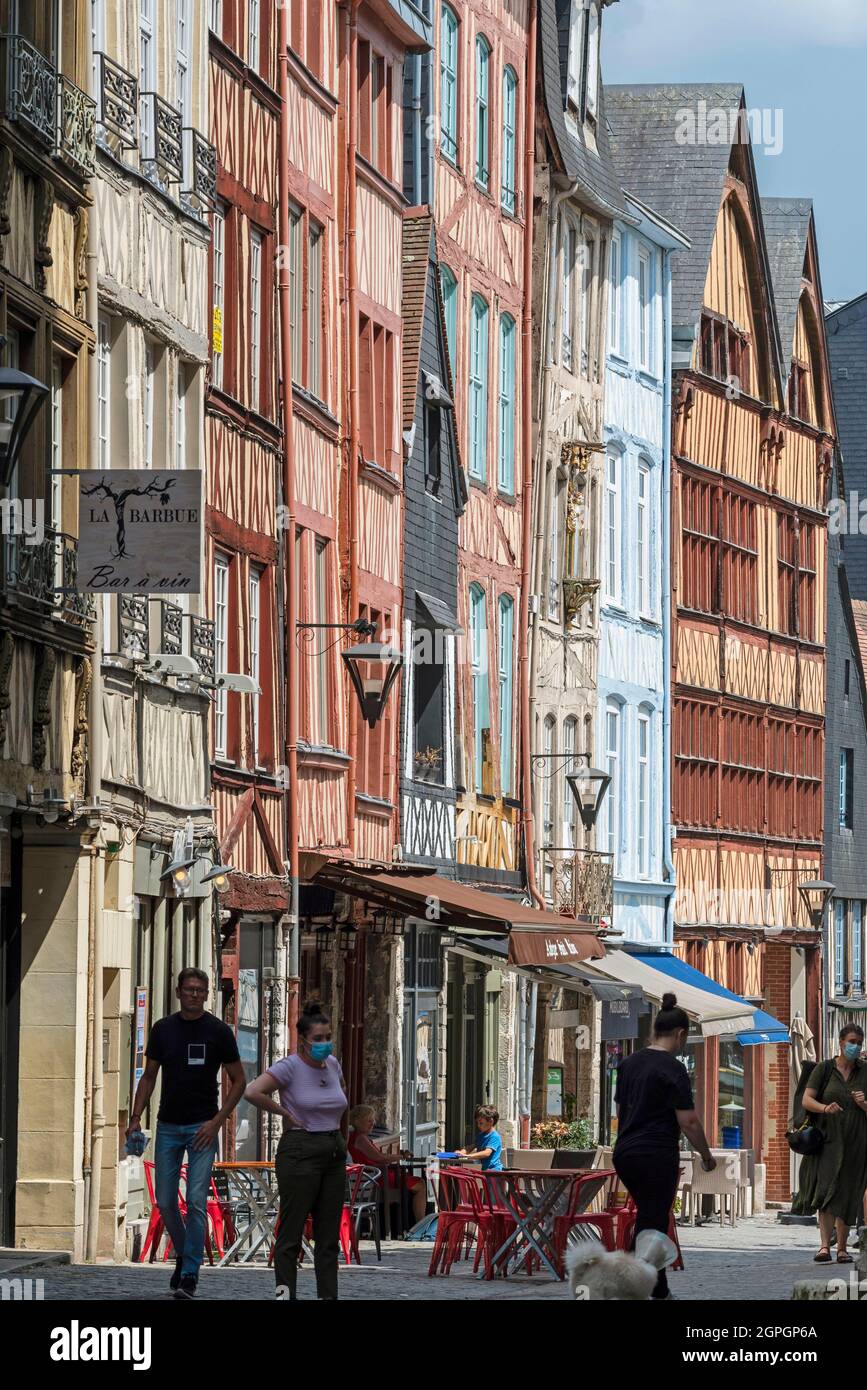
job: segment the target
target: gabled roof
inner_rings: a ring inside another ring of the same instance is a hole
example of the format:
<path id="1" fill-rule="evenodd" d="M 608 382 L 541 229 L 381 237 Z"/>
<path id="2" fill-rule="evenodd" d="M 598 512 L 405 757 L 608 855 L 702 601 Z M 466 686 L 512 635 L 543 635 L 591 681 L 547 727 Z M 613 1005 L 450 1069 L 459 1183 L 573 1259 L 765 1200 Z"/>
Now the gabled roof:
<path id="1" fill-rule="evenodd" d="M 402 366 L 403 430 L 411 430 L 415 415 L 422 334 L 431 254 L 435 254 L 434 219 L 428 207 L 404 210 L 402 245 Z"/>
<path id="2" fill-rule="evenodd" d="M 716 138 L 713 112 L 740 112 L 740 123 L 746 122 L 746 105 L 742 84 L 606 85 L 605 96 L 611 149 L 624 187 L 677 226 L 688 229 L 692 249 L 673 255 L 672 327 L 695 329 L 700 316 L 709 262 L 723 193 L 737 140 Z M 743 143 L 745 180 L 755 213 L 757 244 L 765 297 L 766 326 L 771 340 L 772 369 L 782 390 L 779 333 L 773 302 L 773 292 L 751 144 L 748 139 Z M 709 128 L 696 139 L 678 138 L 687 134 L 684 113 L 698 115 L 704 103 Z"/>
<path id="3" fill-rule="evenodd" d="M 794 343 L 801 286 L 813 212 L 812 200 L 806 199 L 762 198 L 762 210 L 783 356 L 784 370 L 790 360 Z"/>
<path id="4" fill-rule="evenodd" d="M 567 121 L 564 109 L 557 10 L 557 0 L 538 0 L 538 25 L 540 60 L 539 65 L 545 106 L 564 171 L 571 180 L 581 180 L 584 200 L 605 216 L 623 215 L 626 211 L 619 182 L 612 163 L 604 106 L 604 94 L 600 83 L 597 123 L 597 152 L 587 146 L 580 123 Z"/>
<path id="5" fill-rule="evenodd" d="M 855 633 L 860 656 L 862 688 L 864 690 L 867 679 L 867 600 L 851 598 L 850 601 Z"/>

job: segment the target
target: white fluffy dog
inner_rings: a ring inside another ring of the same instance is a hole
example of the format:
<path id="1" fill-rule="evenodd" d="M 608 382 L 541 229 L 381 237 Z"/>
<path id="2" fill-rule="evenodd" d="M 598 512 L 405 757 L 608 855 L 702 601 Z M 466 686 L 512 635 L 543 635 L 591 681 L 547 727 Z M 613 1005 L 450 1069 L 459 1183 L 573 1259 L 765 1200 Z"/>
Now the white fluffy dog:
<path id="1" fill-rule="evenodd" d="M 647 1230 L 638 1235 L 634 1254 L 623 1251 L 609 1252 L 597 1241 L 579 1241 L 568 1253 L 566 1262 L 572 1296 L 577 1301 L 599 1300 L 612 1301 L 649 1301 L 660 1270 L 673 1262 L 677 1255 L 676 1247 L 668 1237 L 660 1232 Z"/>

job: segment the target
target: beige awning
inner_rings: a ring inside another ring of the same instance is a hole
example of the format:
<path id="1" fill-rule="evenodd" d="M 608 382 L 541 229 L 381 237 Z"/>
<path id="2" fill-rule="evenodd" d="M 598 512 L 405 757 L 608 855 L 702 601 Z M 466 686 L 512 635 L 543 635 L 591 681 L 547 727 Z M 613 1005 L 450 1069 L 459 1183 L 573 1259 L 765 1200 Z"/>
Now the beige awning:
<path id="1" fill-rule="evenodd" d="M 644 959 L 637 959 L 623 951 L 613 951 L 604 958 L 582 963 L 582 973 L 588 976 L 597 973 L 624 983 L 640 985 L 647 997 L 659 1005 L 665 993 L 674 993 L 680 1006 L 698 1026 L 705 1036 L 732 1035 L 754 1028 L 754 1015 L 741 1000 L 729 999 L 675 979 L 664 971 L 655 969 Z"/>

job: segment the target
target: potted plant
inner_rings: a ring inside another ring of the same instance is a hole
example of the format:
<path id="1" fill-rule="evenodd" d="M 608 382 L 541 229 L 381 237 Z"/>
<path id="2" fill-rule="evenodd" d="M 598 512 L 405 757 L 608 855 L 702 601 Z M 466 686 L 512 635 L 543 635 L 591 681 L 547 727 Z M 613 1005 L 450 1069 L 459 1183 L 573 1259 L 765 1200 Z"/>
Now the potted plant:
<path id="1" fill-rule="evenodd" d="M 429 746 L 422 750 L 416 752 L 414 760 L 414 776 L 417 781 L 439 781 L 439 769 L 442 762 L 442 749 Z"/>
<path id="2" fill-rule="evenodd" d="M 591 1166 L 596 1150 L 590 1121 L 585 1115 L 571 1120 L 559 1119 L 550 1119 L 537 1123 L 531 1130 L 530 1148 L 536 1150 L 541 1160 L 541 1153 L 550 1154 L 550 1166 L 554 1168 L 586 1168 Z"/>

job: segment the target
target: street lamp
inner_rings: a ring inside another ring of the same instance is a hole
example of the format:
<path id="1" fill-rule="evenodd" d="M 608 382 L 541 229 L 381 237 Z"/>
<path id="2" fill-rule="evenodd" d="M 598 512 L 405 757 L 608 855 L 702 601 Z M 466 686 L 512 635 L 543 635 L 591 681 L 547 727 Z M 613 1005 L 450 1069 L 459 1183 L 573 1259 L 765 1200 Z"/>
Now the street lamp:
<path id="1" fill-rule="evenodd" d="M 589 832 L 595 825 L 601 805 L 611 781 L 611 776 L 607 772 L 590 766 L 589 754 L 570 754 L 531 754 L 531 766 L 537 770 L 552 760 L 556 764 L 546 777 L 554 776 L 562 767 L 571 764 L 570 770 L 566 772 L 565 779 L 576 803 L 585 829 Z"/>
<path id="2" fill-rule="evenodd" d="M 348 648 L 341 652 L 341 656 L 360 704 L 362 715 L 370 728 L 374 728 L 382 716 L 389 695 L 402 665 L 402 654 L 394 648 L 374 642 Z M 381 669 L 364 671 L 363 667 Z"/>
<path id="3" fill-rule="evenodd" d="M 827 903 L 834 891 L 835 885 L 827 881 L 818 879 L 804 881 L 797 884 L 798 891 L 813 926 L 817 930 L 821 930 Z"/>
<path id="4" fill-rule="evenodd" d="M 219 860 L 215 863 L 211 861 L 213 866 L 209 872 L 202 877 L 202 883 L 212 882 L 217 891 L 223 893 L 227 891 L 229 886 L 228 876 L 235 871 L 234 867 L 229 865 L 225 865 Z"/>
<path id="5" fill-rule="evenodd" d="M 0 372 L 0 483 L 4 488 L 9 485 L 25 438 L 40 408 L 48 394 L 48 387 L 36 379 L 12 367 L 1 367 Z M 6 339 L 0 336 L 0 348 L 5 347 Z"/>

